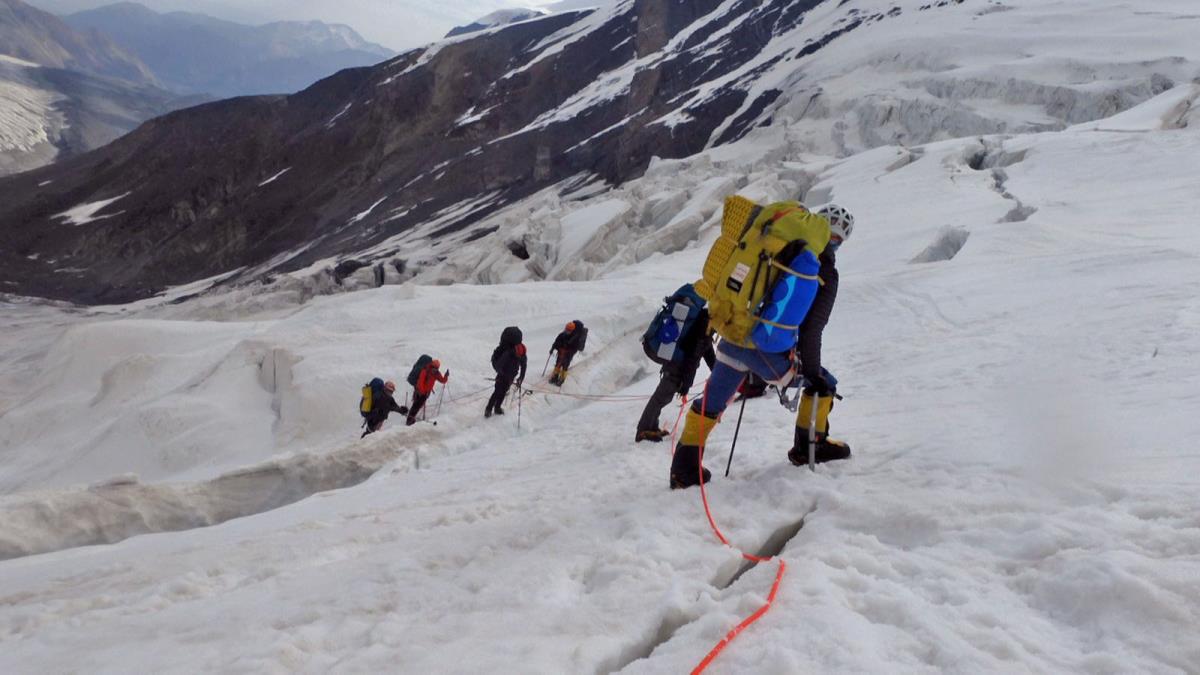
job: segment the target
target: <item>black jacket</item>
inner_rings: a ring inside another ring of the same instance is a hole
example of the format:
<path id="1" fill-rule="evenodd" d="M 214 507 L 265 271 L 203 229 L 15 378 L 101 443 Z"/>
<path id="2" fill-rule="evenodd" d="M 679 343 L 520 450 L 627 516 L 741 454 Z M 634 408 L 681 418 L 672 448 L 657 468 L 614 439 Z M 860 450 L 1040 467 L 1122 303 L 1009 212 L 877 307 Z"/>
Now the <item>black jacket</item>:
<path id="1" fill-rule="evenodd" d="M 571 353 L 579 352 L 582 348 L 586 333 L 586 329 L 581 322 L 577 322 L 577 328 L 570 332 L 563 330 L 556 338 L 552 346 L 551 351 L 557 351 L 563 349 Z"/>
<path id="2" fill-rule="evenodd" d="M 372 409 L 366 416 L 367 421 L 373 425 L 375 422 L 386 420 L 388 416 L 391 412 L 396 412 L 402 414 L 408 414 L 408 409 L 396 403 L 394 397 L 386 392 L 380 392 L 378 396 L 373 402 Z"/>
<path id="3" fill-rule="evenodd" d="M 497 378 L 502 378 L 509 381 L 524 381 L 526 373 L 528 360 L 526 355 L 519 355 L 515 346 L 500 345 L 494 351 L 492 357 L 492 365 L 497 374 Z"/>
<path id="4" fill-rule="evenodd" d="M 693 385 L 699 364 L 702 359 L 706 362 L 711 370 L 715 363 L 715 351 L 712 342 L 708 310 L 703 308 L 688 332 L 680 341 L 680 347 L 684 353 L 684 359 L 679 363 L 668 363 L 663 366 L 663 371 L 672 373 L 680 379 L 680 385 L 677 392 L 681 394 L 687 393 Z"/>
<path id="5" fill-rule="evenodd" d="M 818 274 L 822 282 L 806 317 L 799 330 L 797 346 L 801 362 L 801 374 L 810 381 L 818 381 L 822 368 L 821 359 L 822 335 L 830 317 L 837 295 L 839 280 L 839 274 L 836 268 L 836 257 L 833 249 L 827 249 L 820 257 L 821 265 Z"/>

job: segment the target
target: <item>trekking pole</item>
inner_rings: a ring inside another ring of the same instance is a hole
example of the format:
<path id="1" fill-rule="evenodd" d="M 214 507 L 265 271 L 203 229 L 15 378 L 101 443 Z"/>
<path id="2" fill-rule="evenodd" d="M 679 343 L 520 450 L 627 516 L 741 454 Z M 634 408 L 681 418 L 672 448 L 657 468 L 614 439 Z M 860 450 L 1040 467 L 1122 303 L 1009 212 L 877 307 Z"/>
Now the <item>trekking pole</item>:
<path id="1" fill-rule="evenodd" d="M 518 399 L 518 411 L 517 426 L 517 430 L 520 431 L 521 425 L 522 400 L 524 396 L 523 392 L 518 389 L 517 393 Z"/>
<path id="2" fill-rule="evenodd" d="M 554 353 L 553 350 L 548 354 L 548 356 L 541 375 L 544 377 L 550 360 Z"/>
<path id="3" fill-rule="evenodd" d="M 448 387 L 448 382 L 443 385 L 443 386 L 439 393 L 439 399 L 435 413 L 434 418 L 435 420 L 439 417 L 446 390 Z"/>
<path id="4" fill-rule="evenodd" d="M 746 403 L 746 398 L 743 396 L 733 439 L 725 473 L 725 477 L 729 476 L 732 459 L 734 453 L 742 419 Z"/>
<path id="5" fill-rule="evenodd" d="M 808 458 L 810 471 L 815 472 L 815 457 L 816 435 L 815 429 L 817 417 L 817 410 L 819 403 L 819 394 L 815 390 L 812 395 L 812 406 L 809 429 L 808 431 L 809 435 Z"/>

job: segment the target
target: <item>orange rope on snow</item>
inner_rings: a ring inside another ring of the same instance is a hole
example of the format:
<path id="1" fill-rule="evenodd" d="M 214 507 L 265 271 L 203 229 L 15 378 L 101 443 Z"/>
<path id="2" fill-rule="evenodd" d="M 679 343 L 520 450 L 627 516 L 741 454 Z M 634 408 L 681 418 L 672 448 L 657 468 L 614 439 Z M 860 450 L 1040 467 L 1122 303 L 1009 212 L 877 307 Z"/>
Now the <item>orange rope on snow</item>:
<path id="1" fill-rule="evenodd" d="M 780 558 L 776 576 L 766 602 L 753 613 L 728 632 L 692 671 L 692 675 L 702 673 L 728 645 L 746 628 L 761 618 L 772 606 L 786 568 L 785 562 Z M 773 557 L 763 557 L 747 553 L 732 545 L 719 528 L 712 513 L 703 477 L 704 442 L 699 449 L 698 475 L 700 491 L 706 516 L 712 530 L 721 543 L 737 551 L 743 559 L 756 563 L 771 561 Z M 700 413 L 704 417 L 707 400 L 708 382 L 706 380 Z"/>
<path id="2" fill-rule="evenodd" d="M 705 657 L 692 672 L 692 675 L 697 675 L 704 672 L 707 668 L 724 649 L 734 639 L 747 627 L 763 616 L 770 608 L 774 601 L 783 576 L 786 570 L 786 563 L 779 558 L 779 566 L 766 603 L 731 630 L 726 635 Z"/>

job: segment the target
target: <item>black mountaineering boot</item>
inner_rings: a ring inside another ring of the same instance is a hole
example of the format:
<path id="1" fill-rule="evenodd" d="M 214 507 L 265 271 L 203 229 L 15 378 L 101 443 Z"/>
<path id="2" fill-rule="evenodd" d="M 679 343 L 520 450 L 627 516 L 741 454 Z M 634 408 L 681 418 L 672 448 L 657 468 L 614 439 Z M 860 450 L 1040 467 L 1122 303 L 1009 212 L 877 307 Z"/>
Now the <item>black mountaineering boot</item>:
<path id="1" fill-rule="evenodd" d="M 648 430 L 639 430 L 635 437 L 635 442 L 648 441 L 657 443 L 662 441 L 664 438 L 664 434 L 662 430 L 654 429 Z"/>
<path id="2" fill-rule="evenodd" d="M 703 474 L 703 482 L 708 483 L 711 478 L 711 472 L 701 467 L 699 457 L 700 451 L 699 447 L 679 445 L 675 451 L 670 473 L 670 486 L 671 490 L 684 489 L 701 484 L 700 477 L 701 471 Z"/>
<path id="3" fill-rule="evenodd" d="M 851 451 L 848 445 L 843 442 L 828 438 L 827 434 L 818 433 L 814 457 L 814 463 L 820 463 L 848 459 L 851 455 Z M 788 459 L 794 466 L 808 466 L 808 448 L 809 444 L 808 430 L 801 427 L 796 427 L 794 447 L 788 452 Z"/>
<path id="4" fill-rule="evenodd" d="M 702 447 L 711 431 L 718 422 L 718 416 L 702 415 L 694 404 L 688 411 L 682 433 L 674 454 L 670 477 L 670 489 L 680 489 L 709 482 L 712 473 L 702 467 Z"/>

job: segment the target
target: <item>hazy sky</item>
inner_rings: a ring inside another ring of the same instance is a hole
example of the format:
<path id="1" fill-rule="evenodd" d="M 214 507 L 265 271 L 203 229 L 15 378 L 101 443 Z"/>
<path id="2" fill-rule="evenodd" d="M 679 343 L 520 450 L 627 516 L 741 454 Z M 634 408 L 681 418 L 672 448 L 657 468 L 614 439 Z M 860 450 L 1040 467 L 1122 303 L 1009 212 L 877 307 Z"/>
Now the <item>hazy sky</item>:
<path id="1" fill-rule="evenodd" d="M 454 26 L 466 24 L 495 10 L 518 7 L 546 7 L 561 5 L 589 6 L 603 4 L 612 0 L 571 0 L 565 3 L 558 0 L 137 0 L 141 4 L 157 11 L 193 11 L 244 23 L 263 23 L 280 20 L 318 20 L 349 25 L 367 39 L 399 51 L 439 39 Z M 31 4 L 55 13 L 65 13 L 111 4 L 117 0 L 25 0 Z"/>

